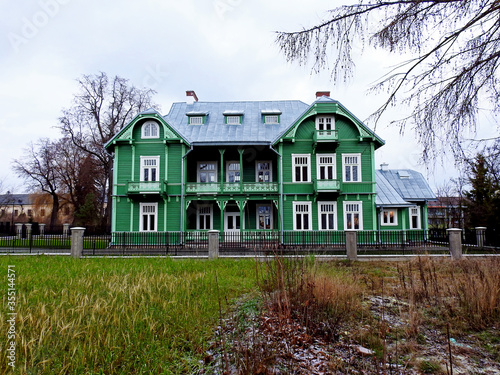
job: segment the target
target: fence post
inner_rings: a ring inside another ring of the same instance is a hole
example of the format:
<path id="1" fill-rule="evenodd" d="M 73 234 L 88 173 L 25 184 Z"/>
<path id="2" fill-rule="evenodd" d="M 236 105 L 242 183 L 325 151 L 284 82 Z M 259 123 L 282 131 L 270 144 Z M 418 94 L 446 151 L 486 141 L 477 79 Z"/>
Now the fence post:
<path id="1" fill-rule="evenodd" d="M 22 231 L 23 223 L 15 223 L 16 231 L 16 237 L 19 239 L 23 238 L 22 237 Z"/>
<path id="2" fill-rule="evenodd" d="M 208 233 L 208 253 L 209 259 L 214 259 L 219 257 L 219 230 L 209 230 Z"/>
<path id="3" fill-rule="evenodd" d="M 64 225 L 63 223 L 63 236 L 66 237 L 69 235 L 70 224 L 69 223 L 65 223 Z"/>
<path id="4" fill-rule="evenodd" d="M 44 236 L 45 232 L 45 225 L 47 225 L 42 223 L 40 224 L 39 225 L 39 232 L 40 236 Z"/>
<path id="5" fill-rule="evenodd" d="M 450 252 L 452 259 L 458 259 L 462 258 L 462 240 L 461 235 L 462 229 L 456 228 L 449 228 L 451 229 L 447 229 L 447 230 L 449 237 L 449 246 Z"/>
<path id="6" fill-rule="evenodd" d="M 85 229 L 86 228 L 80 227 L 74 227 L 72 228 L 71 229 L 71 256 L 75 258 L 79 258 L 82 256 L 83 252 L 83 237 Z"/>
<path id="7" fill-rule="evenodd" d="M 476 234 L 476 243 L 478 247 L 483 248 L 485 244 L 485 241 L 486 227 L 477 227 L 475 228 Z"/>
<path id="8" fill-rule="evenodd" d="M 347 259 L 352 260 L 357 260 L 357 231 L 355 230 L 346 230 L 345 232 L 346 244 L 346 249 Z"/>

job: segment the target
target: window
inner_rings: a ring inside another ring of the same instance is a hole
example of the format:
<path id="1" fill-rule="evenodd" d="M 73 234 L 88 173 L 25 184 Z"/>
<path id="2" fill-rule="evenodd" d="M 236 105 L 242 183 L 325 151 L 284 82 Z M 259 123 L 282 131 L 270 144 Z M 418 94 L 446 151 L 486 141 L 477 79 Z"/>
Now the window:
<path id="1" fill-rule="evenodd" d="M 329 130 L 333 130 L 334 126 L 334 118 L 330 116 L 317 116 L 316 119 L 316 129 L 322 131 Z"/>
<path id="2" fill-rule="evenodd" d="M 343 154 L 343 182 L 361 182 L 361 154 Z"/>
<path id="3" fill-rule="evenodd" d="M 5 209 L 1 209 L 0 212 L 0 216 L 4 216 L 5 214 Z"/>
<path id="4" fill-rule="evenodd" d="M 292 154 L 293 176 L 293 182 L 310 182 L 310 167 L 309 169 L 310 161 L 310 154 Z"/>
<path id="5" fill-rule="evenodd" d="M 230 115 L 226 116 L 226 124 L 231 125 L 239 125 L 241 122 L 241 116 L 237 115 Z"/>
<path id="6" fill-rule="evenodd" d="M 336 219 L 336 208 L 337 202 L 318 202 L 318 216 L 319 224 L 318 226 L 319 230 L 337 230 Z"/>
<path id="7" fill-rule="evenodd" d="M 273 229 L 273 225 L 272 206 L 269 204 L 265 205 L 257 205 L 257 229 L 262 230 Z"/>
<path id="8" fill-rule="evenodd" d="M 190 116 L 189 119 L 189 125 L 203 125 L 203 116 Z"/>
<path id="9" fill-rule="evenodd" d="M 28 209 L 27 211 L 27 215 L 31 217 L 32 215 L 33 217 L 33 213 L 32 209 Z"/>
<path id="10" fill-rule="evenodd" d="M 231 162 L 227 162 L 226 171 L 226 181 L 230 183 L 235 183 L 240 182 L 240 163 L 235 161 L 229 161 Z"/>
<path id="11" fill-rule="evenodd" d="M 19 213 L 18 209 L 15 209 L 14 212 L 14 216 L 18 216 L 19 214 Z"/>
<path id="12" fill-rule="evenodd" d="M 395 226 L 398 224 L 397 215 L 397 210 L 395 209 L 383 209 L 381 213 L 381 221 L 382 225 L 391 225 Z"/>
<path id="13" fill-rule="evenodd" d="M 197 210 L 197 229 L 200 230 L 208 230 L 212 229 L 212 206 L 210 205 L 198 205 Z"/>
<path id="14" fill-rule="evenodd" d="M 197 178 L 197 182 L 204 183 L 212 183 L 217 182 L 217 163 L 215 162 L 199 162 L 198 165 Z"/>
<path id="15" fill-rule="evenodd" d="M 279 124 L 279 115 L 265 115 L 264 118 L 264 123 L 267 124 Z"/>
<path id="16" fill-rule="evenodd" d="M 144 138 L 159 138 L 159 128 L 157 123 L 152 121 L 150 121 L 143 124 L 141 130 L 142 128 L 142 132 L 141 137 Z"/>
<path id="17" fill-rule="evenodd" d="M 70 215 L 70 209 L 67 205 L 64 209 L 64 215 L 66 216 Z"/>
<path id="18" fill-rule="evenodd" d="M 343 203 L 344 209 L 344 230 L 363 230 L 362 219 L 362 202 L 347 201 Z"/>
<path id="19" fill-rule="evenodd" d="M 410 207 L 410 229 L 421 229 L 420 220 L 420 208 L 417 206 L 413 207 Z"/>
<path id="20" fill-rule="evenodd" d="M 336 179 L 335 162 L 336 158 L 335 154 L 317 154 L 317 180 L 332 180 Z"/>
<path id="21" fill-rule="evenodd" d="M 139 230 L 143 232 L 152 232 L 156 231 L 157 225 L 157 203 L 140 203 L 140 221 L 139 226 L 140 226 Z"/>
<path id="22" fill-rule="evenodd" d="M 272 182 L 272 165 L 271 161 L 257 161 L 256 164 L 256 182 Z"/>
<path id="23" fill-rule="evenodd" d="M 293 202 L 293 209 L 294 213 L 293 220 L 294 230 L 311 230 L 312 228 L 311 202 Z"/>
<path id="24" fill-rule="evenodd" d="M 149 157 L 141 156 L 141 181 L 159 181 L 159 173 L 158 173 L 160 158 L 159 156 Z"/>
<path id="25" fill-rule="evenodd" d="M 45 209 L 41 209 L 40 214 L 41 217 L 44 217 L 46 213 L 45 214 Z"/>

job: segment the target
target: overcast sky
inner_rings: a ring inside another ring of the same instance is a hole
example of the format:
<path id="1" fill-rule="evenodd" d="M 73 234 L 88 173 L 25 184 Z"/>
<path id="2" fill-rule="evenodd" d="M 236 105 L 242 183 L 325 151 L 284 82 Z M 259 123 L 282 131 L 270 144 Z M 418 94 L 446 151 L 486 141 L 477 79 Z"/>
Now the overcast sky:
<path id="1" fill-rule="evenodd" d="M 172 102 L 185 101 L 185 90 L 195 90 L 201 101 L 264 100 L 298 99 L 310 104 L 315 100 L 315 91 L 330 90 L 332 97 L 343 104 L 361 120 L 366 119 L 381 103 L 383 98 L 367 94 L 368 86 L 379 78 L 396 59 L 379 52 L 367 52 L 357 62 L 356 74 L 349 84 L 335 87 L 328 74 L 312 75 L 310 67 L 300 67 L 286 62 L 274 41 L 276 30 L 290 31 L 313 25 L 325 17 L 325 11 L 340 2 L 317 0 L 264 1 L 260 0 L 120 0 L 33 0 L 14 1 L 0 0 L 0 127 L 2 138 L 0 145 L 0 180 L 4 180 L 4 192 L 7 188 L 22 192 L 25 184 L 15 176 L 11 168 L 13 159 L 19 158 L 26 146 L 42 137 L 58 138 L 59 132 L 56 127 L 63 108 L 69 107 L 73 96 L 77 91 L 76 79 L 84 74 L 107 73 L 109 77 L 116 75 L 126 78 L 135 86 L 153 88 L 158 92 L 154 99 L 161 107 L 161 112 L 166 115 Z M 442 184 L 443 179 L 456 174 L 451 162 L 444 167 L 438 166 L 434 174 L 427 173 L 425 167 L 418 164 L 420 150 L 410 130 L 401 138 L 398 129 L 385 126 L 392 119 L 389 113 L 377 127 L 376 133 L 387 142 L 376 154 L 376 165 L 387 161 L 391 168 L 411 168 L 423 172 L 433 187 Z"/>

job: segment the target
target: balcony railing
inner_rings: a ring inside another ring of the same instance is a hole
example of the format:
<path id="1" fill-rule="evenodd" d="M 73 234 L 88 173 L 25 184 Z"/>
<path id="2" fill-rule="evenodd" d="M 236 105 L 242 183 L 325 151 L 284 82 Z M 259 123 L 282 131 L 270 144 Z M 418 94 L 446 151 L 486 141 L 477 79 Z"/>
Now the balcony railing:
<path id="1" fill-rule="evenodd" d="M 338 131 L 336 130 L 316 130 L 314 134 L 313 139 L 315 143 L 320 142 L 334 142 L 338 141 Z"/>
<path id="2" fill-rule="evenodd" d="M 336 192 L 340 191 L 340 182 L 337 180 L 314 180 L 314 190 L 317 192 Z"/>
<path id="3" fill-rule="evenodd" d="M 245 182 L 241 183 L 235 182 L 237 183 L 223 183 L 221 188 L 221 183 L 186 183 L 186 194 L 209 194 L 232 193 L 278 193 L 278 183 L 274 182 L 263 183 L 255 182 Z"/>
<path id="4" fill-rule="evenodd" d="M 128 183 L 127 190 L 128 194 L 140 194 L 145 193 L 152 194 L 156 193 L 157 194 L 161 194 L 166 192 L 166 185 L 164 181 L 137 181 L 139 182 L 130 181 Z"/>

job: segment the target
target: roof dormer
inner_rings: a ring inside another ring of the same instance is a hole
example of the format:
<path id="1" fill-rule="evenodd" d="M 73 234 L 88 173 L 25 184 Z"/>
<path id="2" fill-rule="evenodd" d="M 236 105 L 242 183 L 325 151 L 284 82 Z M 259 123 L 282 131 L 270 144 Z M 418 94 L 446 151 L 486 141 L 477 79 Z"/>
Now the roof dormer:
<path id="1" fill-rule="evenodd" d="M 234 110 L 227 110 L 223 112 L 223 113 L 225 121 L 224 120 L 225 124 L 230 125 L 238 125 L 242 124 L 243 120 L 244 111 Z"/>

